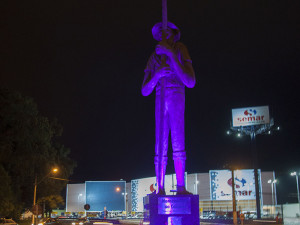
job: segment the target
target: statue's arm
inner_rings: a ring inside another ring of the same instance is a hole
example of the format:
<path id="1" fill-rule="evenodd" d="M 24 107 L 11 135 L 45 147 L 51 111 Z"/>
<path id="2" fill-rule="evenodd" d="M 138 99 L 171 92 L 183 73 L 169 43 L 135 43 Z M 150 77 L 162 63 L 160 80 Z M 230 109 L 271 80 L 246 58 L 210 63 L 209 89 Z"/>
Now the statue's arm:
<path id="1" fill-rule="evenodd" d="M 194 68 L 193 70 L 192 64 L 190 60 L 186 60 L 185 57 L 186 55 L 189 59 L 189 55 L 187 50 L 185 46 L 182 44 L 180 48 L 180 50 L 183 56 L 182 63 L 179 60 L 175 52 L 171 50 L 168 56 L 170 58 L 171 64 L 172 65 L 170 65 L 180 79 L 183 83 L 183 84 L 189 88 L 193 88 L 194 87 L 196 82 Z"/>
<path id="2" fill-rule="evenodd" d="M 144 80 L 142 84 L 142 88 L 141 91 L 143 96 L 147 96 L 151 94 L 155 87 L 159 79 L 158 76 L 152 76 L 151 71 L 147 70 L 149 71 L 145 71 L 145 75 Z"/>

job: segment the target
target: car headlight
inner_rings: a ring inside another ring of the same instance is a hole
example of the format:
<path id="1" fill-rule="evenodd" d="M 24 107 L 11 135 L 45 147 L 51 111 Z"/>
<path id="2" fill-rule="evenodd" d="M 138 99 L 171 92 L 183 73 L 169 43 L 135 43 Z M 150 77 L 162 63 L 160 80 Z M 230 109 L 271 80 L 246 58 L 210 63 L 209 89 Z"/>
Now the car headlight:
<path id="1" fill-rule="evenodd" d="M 72 225 L 75 225 L 74 221 L 73 223 L 72 221 Z"/>

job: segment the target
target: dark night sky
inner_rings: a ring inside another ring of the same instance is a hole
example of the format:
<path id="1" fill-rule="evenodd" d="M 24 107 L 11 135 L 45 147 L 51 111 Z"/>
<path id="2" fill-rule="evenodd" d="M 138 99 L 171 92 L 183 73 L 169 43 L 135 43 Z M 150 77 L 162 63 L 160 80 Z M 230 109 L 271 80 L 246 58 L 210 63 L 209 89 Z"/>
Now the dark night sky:
<path id="1" fill-rule="evenodd" d="M 151 29 L 154 24 L 161 20 L 161 1 L 121 0 L 73 1 L 1 1 L 0 13 L 1 23 L 1 68 L 0 85 L 19 91 L 25 95 L 33 97 L 37 103 L 42 114 L 50 118 L 57 118 L 64 128 L 64 132 L 61 142 L 71 149 L 71 157 L 79 163 L 71 179 L 80 182 L 87 180 L 130 180 L 154 175 L 153 155 L 154 151 L 154 95 L 143 97 L 140 92 L 146 62 L 156 43 L 152 38 Z M 295 179 L 289 176 L 290 171 L 300 169 L 299 112 L 299 46 L 300 34 L 299 1 L 187 1 L 169 0 L 168 5 L 169 20 L 178 25 L 182 32 L 181 41 L 187 45 L 192 58 L 197 81 L 195 88 L 186 90 L 186 131 L 187 173 L 202 172 L 221 168 L 227 163 L 248 167 L 251 157 L 249 136 L 239 139 L 225 135 L 230 125 L 231 109 L 240 107 L 269 105 L 276 125 L 280 125 L 281 131 L 271 135 L 262 135 L 257 137 L 257 147 L 259 158 L 259 165 L 262 170 L 275 170 L 279 179 L 278 190 L 282 189 L 284 183 L 291 183 L 283 192 L 296 192 Z M 171 159 L 167 173 L 173 172 Z M 288 200 L 296 202 L 296 197 Z"/>

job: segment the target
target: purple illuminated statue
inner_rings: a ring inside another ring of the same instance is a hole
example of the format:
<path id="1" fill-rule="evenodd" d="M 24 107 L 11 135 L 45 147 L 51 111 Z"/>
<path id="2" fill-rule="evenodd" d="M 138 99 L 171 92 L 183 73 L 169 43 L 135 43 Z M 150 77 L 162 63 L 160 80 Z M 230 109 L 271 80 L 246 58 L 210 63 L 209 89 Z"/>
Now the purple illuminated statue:
<path id="1" fill-rule="evenodd" d="M 192 66 L 192 62 L 187 49 L 183 43 L 179 42 L 180 36 L 180 30 L 171 22 L 167 23 L 167 30 L 164 31 L 165 38 L 162 42 L 162 24 L 161 22 L 154 25 L 152 29 L 152 33 L 155 40 L 159 41 L 159 43 L 150 57 L 146 66 L 144 80 L 142 86 L 142 95 L 149 96 L 156 87 L 155 117 L 156 121 L 156 132 L 155 155 L 154 159 L 157 182 L 157 194 L 165 195 L 164 182 L 167 162 L 168 140 L 170 132 L 171 134 L 174 164 L 177 180 L 177 194 L 191 194 L 186 191 L 184 178 L 185 172 L 185 165 L 186 155 L 185 146 L 184 123 L 185 97 L 185 87 L 193 88 L 195 84 L 195 74 Z"/>

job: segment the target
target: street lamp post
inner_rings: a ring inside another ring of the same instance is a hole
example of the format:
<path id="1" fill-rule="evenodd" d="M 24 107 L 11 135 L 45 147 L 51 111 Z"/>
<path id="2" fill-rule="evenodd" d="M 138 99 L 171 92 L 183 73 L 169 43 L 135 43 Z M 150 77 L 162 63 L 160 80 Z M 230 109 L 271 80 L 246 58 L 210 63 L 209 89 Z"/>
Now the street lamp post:
<path id="1" fill-rule="evenodd" d="M 59 169 L 55 168 L 51 170 L 50 173 L 49 173 L 38 182 L 37 181 L 37 175 L 35 176 L 34 191 L 33 204 L 33 208 L 34 206 L 37 211 L 37 208 L 35 207 L 36 203 L 36 192 L 38 184 L 39 184 L 47 177 L 52 173 L 55 173 L 59 171 L 57 170 Z M 33 213 L 32 218 L 32 225 L 35 225 L 35 216 Z"/>
<path id="2" fill-rule="evenodd" d="M 272 180 L 270 180 L 272 179 L 268 180 L 268 183 L 272 184 L 271 185 L 272 200 L 272 213 L 274 216 L 274 209 L 273 211 L 274 205 L 274 190 L 273 192 L 274 188 L 273 190 L 273 184 L 274 186 L 277 181 L 276 179 Z"/>
<path id="3" fill-rule="evenodd" d="M 78 217 L 79 215 L 80 208 L 79 205 L 79 197 L 83 196 L 83 194 L 81 193 L 79 193 L 78 196 L 77 208 L 78 212 Z"/>
<path id="4" fill-rule="evenodd" d="M 299 214 L 300 212 L 300 202 L 299 187 L 298 176 L 297 172 L 293 172 L 292 171 L 291 176 L 296 176 L 296 181 L 297 189 L 297 193 L 299 208 Z"/>
<path id="5" fill-rule="evenodd" d="M 194 188 L 194 192 L 197 196 L 198 192 L 198 186 L 199 182 L 197 178 L 197 173 L 195 173 L 195 177 Z"/>

